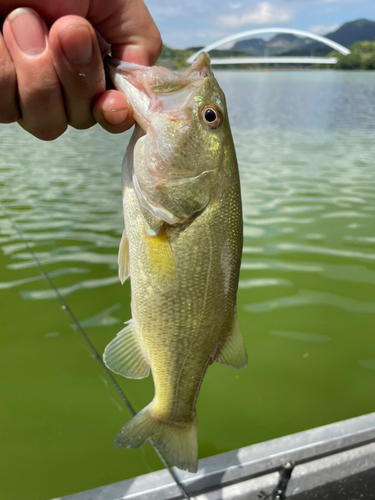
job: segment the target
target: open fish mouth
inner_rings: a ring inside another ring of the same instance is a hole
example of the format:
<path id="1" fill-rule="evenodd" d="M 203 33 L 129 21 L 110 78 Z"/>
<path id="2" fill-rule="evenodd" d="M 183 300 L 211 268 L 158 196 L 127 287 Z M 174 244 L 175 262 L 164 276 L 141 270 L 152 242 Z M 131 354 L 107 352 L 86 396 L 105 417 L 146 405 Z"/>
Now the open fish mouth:
<path id="1" fill-rule="evenodd" d="M 167 111 L 178 110 L 179 120 L 184 109 L 189 107 L 189 103 L 199 87 L 203 85 L 206 78 L 213 77 L 210 67 L 210 59 L 206 53 L 200 52 L 194 62 L 186 71 L 181 73 L 157 66 L 149 67 L 126 62 L 111 57 L 107 57 L 107 66 L 112 80 L 116 89 L 125 93 L 133 109 L 135 118 L 139 125 L 146 131 L 150 122 L 150 114 Z"/>
<path id="2" fill-rule="evenodd" d="M 115 71 L 120 74 L 126 77 L 133 86 L 141 90 L 144 86 L 153 92 L 167 93 L 176 91 L 183 87 L 192 83 L 196 80 L 200 80 L 207 77 L 214 77 L 210 67 L 210 59 L 207 53 L 201 52 L 197 56 L 192 65 L 183 72 L 172 71 L 166 68 L 159 66 L 155 66 L 149 67 L 119 60 L 110 56 L 107 57 L 106 61 L 116 86 Z M 140 71 L 141 76 L 133 74 Z"/>

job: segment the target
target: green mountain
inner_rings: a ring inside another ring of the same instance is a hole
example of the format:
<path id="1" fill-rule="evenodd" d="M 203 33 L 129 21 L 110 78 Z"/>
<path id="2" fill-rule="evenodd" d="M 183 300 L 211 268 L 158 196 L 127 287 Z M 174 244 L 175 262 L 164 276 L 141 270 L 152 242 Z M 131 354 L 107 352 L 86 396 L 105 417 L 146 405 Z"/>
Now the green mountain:
<path id="1" fill-rule="evenodd" d="M 231 50 L 232 51 L 242 51 L 250 55 L 258 55 L 262 54 L 266 46 L 266 41 L 261 38 L 252 38 L 245 40 L 241 40 L 235 43 Z"/>
<path id="2" fill-rule="evenodd" d="M 360 41 L 373 41 L 375 38 L 375 22 L 367 19 L 361 19 L 350 22 L 344 24 L 335 31 L 323 36 L 344 46 L 349 47 L 354 43 Z M 302 39 L 300 38 L 298 43 L 291 48 L 288 48 L 280 54 L 285 55 L 308 56 L 312 55 L 317 56 L 324 56 L 333 50 L 324 44 L 310 39 Z"/>
<path id="3" fill-rule="evenodd" d="M 370 20 L 364 19 L 359 19 L 355 21 L 349 22 L 344 24 L 334 32 L 324 35 L 328 38 L 347 47 L 358 41 L 374 41 L 375 37 L 375 22 Z"/>
<path id="4" fill-rule="evenodd" d="M 287 50 L 295 48 L 299 43 L 300 39 L 292 34 L 277 34 L 268 41 L 261 38 L 253 38 L 237 41 L 231 50 L 234 51 L 242 51 L 257 56 L 267 55 L 268 56 L 277 55 Z"/>

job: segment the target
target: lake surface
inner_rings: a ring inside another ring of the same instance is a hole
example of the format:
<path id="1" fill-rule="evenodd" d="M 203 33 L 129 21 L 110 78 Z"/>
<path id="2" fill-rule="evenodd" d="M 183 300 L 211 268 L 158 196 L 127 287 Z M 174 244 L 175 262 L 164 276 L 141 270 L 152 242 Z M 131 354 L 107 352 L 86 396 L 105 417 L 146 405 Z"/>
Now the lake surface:
<path id="1" fill-rule="evenodd" d="M 249 368 L 237 372 L 216 364 L 207 371 L 198 403 L 200 458 L 302 430 L 375 411 L 375 72 L 294 71 L 266 72 L 219 72 L 215 72 L 226 94 L 241 174 L 245 237 L 238 297 L 239 320 L 249 353 Z M 10 220 L 14 221 L 100 354 L 130 316 L 130 284 L 120 285 L 117 276 L 117 251 L 123 227 L 121 203 L 121 163 L 130 135 L 112 136 L 96 127 L 84 132 L 71 130 L 51 144 L 36 140 L 16 125 L 0 127 L 0 250 L 0 370 L 2 410 L 0 416 L 2 499 L 46 500 L 143 474 L 162 467 L 150 446 L 135 450 L 117 450 L 113 444 L 114 437 L 131 415 L 119 396 L 31 256 Z M 152 377 L 139 381 L 115 378 L 137 412 L 153 398 Z"/>

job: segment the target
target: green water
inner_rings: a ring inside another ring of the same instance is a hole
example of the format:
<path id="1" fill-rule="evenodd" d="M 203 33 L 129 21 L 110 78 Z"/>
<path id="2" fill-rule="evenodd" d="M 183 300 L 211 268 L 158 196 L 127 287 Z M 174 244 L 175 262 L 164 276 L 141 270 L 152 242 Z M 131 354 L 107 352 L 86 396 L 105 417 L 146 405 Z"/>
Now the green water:
<path id="1" fill-rule="evenodd" d="M 375 411 L 375 199 L 375 73 L 326 72 L 220 72 L 216 73 L 226 93 L 241 172 L 245 238 L 238 299 L 239 320 L 249 352 L 249 368 L 238 372 L 216 365 L 208 369 L 198 403 L 200 458 L 331 422 Z M 113 439 L 130 414 L 58 300 L 8 219 L 14 220 L 100 353 L 130 317 L 130 285 L 120 285 L 117 276 L 117 250 L 122 231 L 120 169 L 129 134 L 113 137 L 97 128 L 82 132 L 71 130 L 54 143 L 41 143 L 15 126 L 0 126 L 0 203 L 7 210 L 0 213 L 0 388 L 1 392 L 0 441 L 1 499 L 47 500 L 160 469 L 161 465 L 149 445 L 137 450 L 116 450 Z M 119 384 L 137 411 L 153 398 L 153 380 L 132 381 L 117 377 Z"/>

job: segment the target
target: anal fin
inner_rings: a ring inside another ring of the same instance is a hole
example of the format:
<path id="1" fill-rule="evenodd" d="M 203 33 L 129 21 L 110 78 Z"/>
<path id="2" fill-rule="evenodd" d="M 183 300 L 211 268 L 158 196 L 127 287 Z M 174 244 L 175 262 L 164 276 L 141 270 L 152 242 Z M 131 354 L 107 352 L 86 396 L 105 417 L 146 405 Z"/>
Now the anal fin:
<path id="1" fill-rule="evenodd" d="M 229 338 L 226 342 L 218 357 L 215 359 L 215 363 L 223 364 L 224 365 L 236 369 L 241 369 L 246 367 L 248 362 L 247 352 L 245 343 L 242 335 L 240 329 L 236 313 L 234 317 L 233 324 L 231 334 Z"/>
<path id="2" fill-rule="evenodd" d="M 135 332 L 133 321 L 129 320 L 126 327 L 118 333 L 114 340 L 109 343 L 105 349 L 103 357 L 104 362 L 110 370 L 127 378 L 140 379 L 147 377 L 149 374 L 150 368 L 143 354 L 137 338 Z"/>
<path id="3" fill-rule="evenodd" d="M 122 285 L 130 275 L 129 262 L 129 244 L 128 239 L 126 235 L 126 229 L 124 229 L 119 248 L 118 261 L 118 270 L 119 278 Z"/>

